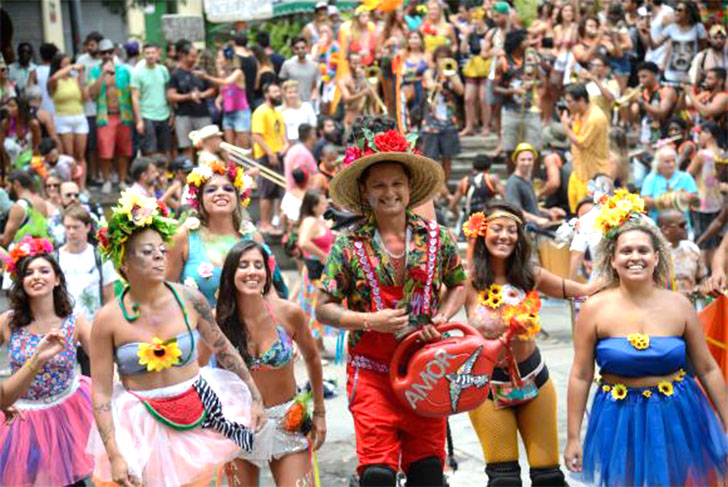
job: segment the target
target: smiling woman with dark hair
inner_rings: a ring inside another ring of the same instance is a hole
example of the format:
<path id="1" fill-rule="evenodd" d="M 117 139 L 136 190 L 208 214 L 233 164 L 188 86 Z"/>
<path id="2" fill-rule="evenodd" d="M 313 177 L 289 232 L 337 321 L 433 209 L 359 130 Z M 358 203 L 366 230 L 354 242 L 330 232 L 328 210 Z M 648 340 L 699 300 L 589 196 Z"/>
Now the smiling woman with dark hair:
<path id="1" fill-rule="evenodd" d="M 536 318 L 529 330 L 508 342 L 492 377 L 492 392 L 482 405 L 468 414 L 481 443 L 490 485 L 520 485 L 519 451 L 517 437 L 520 432 L 526 446 L 533 486 L 563 486 L 567 484 L 559 465 L 559 452 L 556 413 L 556 391 L 536 342 L 536 336 L 540 328 L 538 314 L 540 306 L 539 292 L 557 299 L 588 295 L 597 290 L 598 283 L 585 285 L 559 277 L 531 263 L 531 243 L 524 229 L 524 214 L 519 208 L 507 202 L 494 200 L 487 205 L 484 213 L 474 213 L 463 228 L 464 234 L 475 242 L 465 305 L 469 323 L 487 339 L 495 339 L 502 336 L 512 325 L 509 313 L 519 306 Z"/>
<path id="2" fill-rule="evenodd" d="M 10 309 L 0 317 L 0 343 L 8 342 L 10 363 L 13 372 L 30 368 L 35 377 L 15 405 L 16 411 L 3 410 L 0 428 L 0 484 L 24 487 L 43 485 L 84 485 L 82 480 L 90 475 L 94 464 L 93 457 L 86 453 L 86 444 L 92 428 L 91 387 L 90 379 L 77 373 L 76 346 L 79 342 L 88 353 L 90 342 L 90 324 L 81 316 L 75 317 L 63 273 L 52 255 L 53 247 L 48 240 L 28 237 L 17 244 L 10 252 L 7 264 L 13 283 L 10 293 Z M 36 355 L 42 338 L 47 334 L 55 335 L 62 343 L 62 350 L 53 358 L 42 363 Z M 23 419 L 12 420 L 19 411 Z"/>
<path id="3" fill-rule="evenodd" d="M 273 282 L 268 253 L 260 243 L 249 240 L 236 244 L 228 253 L 223 267 L 216 314 L 221 329 L 245 361 L 261 394 L 268 418 L 273 422 L 273 444 L 270 456 L 247 461 L 244 456 L 234 462 L 238 465 L 229 476 L 230 485 L 258 485 L 260 468 L 269 464 L 277 485 L 281 487 L 313 483 L 308 449 L 316 450 L 324 443 L 326 432 L 321 362 L 318 350 L 307 325 L 305 314 L 294 304 L 268 293 Z M 307 394 L 296 396 L 297 389 L 294 371 L 293 348 L 294 341 L 305 360 L 313 395 L 313 412 L 309 411 Z M 302 411 L 301 421 L 294 422 L 291 418 L 297 410 Z"/>

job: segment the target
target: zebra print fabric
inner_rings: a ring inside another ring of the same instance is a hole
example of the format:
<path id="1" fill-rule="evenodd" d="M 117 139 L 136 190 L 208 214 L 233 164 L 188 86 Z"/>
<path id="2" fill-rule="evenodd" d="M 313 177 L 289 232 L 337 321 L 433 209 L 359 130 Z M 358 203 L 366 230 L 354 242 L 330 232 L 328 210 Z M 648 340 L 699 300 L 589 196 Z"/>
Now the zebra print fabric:
<path id="1" fill-rule="evenodd" d="M 193 386 L 197 392 L 201 400 L 203 407 L 207 413 L 205 420 L 199 425 L 203 428 L 212 428 L 234 442 L 245 452 L 251 452 L 253 448 L 253 434 L 251 430 L 243 425 L 229 420 L 224 417 L 222 411 L 222 405 L 216 394 L 204 379 L 200 378 Z"/>

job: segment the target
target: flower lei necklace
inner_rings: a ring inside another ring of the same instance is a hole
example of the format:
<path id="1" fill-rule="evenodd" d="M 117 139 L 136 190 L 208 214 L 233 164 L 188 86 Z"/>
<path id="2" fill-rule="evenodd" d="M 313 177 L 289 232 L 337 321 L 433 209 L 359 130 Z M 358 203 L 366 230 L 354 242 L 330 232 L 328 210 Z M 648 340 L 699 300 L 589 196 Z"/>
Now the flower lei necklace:
<path id="1" fill-rule="evenodd" d="M 524 340 L 533 339 L 541 329 L 539 312 L 541 303 L 538 291 L 531 291 L 527 293 L 516 287 L 509 284 L 501 285 L 494 283 L 478 294 L 478 302 L 483 306 L 498 312 L 506 324 L 510 323 L 513 318 L 525 326 L 526 332 L 517 336 Z"/>

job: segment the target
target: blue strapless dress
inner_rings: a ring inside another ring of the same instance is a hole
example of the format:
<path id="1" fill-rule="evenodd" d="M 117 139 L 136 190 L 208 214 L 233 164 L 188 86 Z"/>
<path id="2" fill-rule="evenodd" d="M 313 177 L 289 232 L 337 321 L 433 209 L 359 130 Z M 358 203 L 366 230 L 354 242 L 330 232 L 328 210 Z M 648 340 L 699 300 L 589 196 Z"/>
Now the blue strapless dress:
<path id="1" fill-rule="evenodd" d="M 612 384 L 601 384 L 594 397 L 583 449 L 583 471 L 578 477 L 589 485 L 610 486 L 653 486 L 716 485 L 718 477 L 725 474 L 727 465 L 728 443 L 720 422 L 704 394 L 693 379 L 681 373 L 679 377 L 660 386 L 623 389 Z M 641 350 L 634 347 L 626 337 L 600 339 L 595 350 L 596 360 L 601 372 L 627 377 L 662 376 L 680 372 L 685 363 L 686 349 L 684 340 L 680 337 L 650 337 L 649 347 Z"/>

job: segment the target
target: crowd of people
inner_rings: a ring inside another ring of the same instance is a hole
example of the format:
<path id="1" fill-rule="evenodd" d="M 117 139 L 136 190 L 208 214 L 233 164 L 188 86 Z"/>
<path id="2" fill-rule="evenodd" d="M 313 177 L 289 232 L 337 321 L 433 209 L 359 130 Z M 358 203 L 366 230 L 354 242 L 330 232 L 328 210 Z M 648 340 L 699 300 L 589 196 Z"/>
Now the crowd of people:
<path id="1" fill-rule="evenodd" d="M 1 150 L 0 247 L 9 308 L 0 318 L 0 342 L 8 345 L 12 376 L 0 385 L 0 486 L 83 485 L 84 479 L 130 486 L 196 485 L 225 474 L 230 485 L 258 485 L 261 468 L 269 467 L 278 486 L 316 484 L 311 452 L 326 443 L 327 359 L 346 360 L 348 411 L 353 415 L 360 486 L 394 486 L 401 471 L 410 487 L 444 485 L 447 420 L 422 416 L 394 396 L 389 365 L 403 337 L 416 332 L 421 343 L 438 344 L 441 326 L 464 310 L 465 320 L 484 339 L 505 343 L 480 405 L 468 414 L 482 447 L 488 486 L 521 486 L 518 435 L 524 440 L 532 486 L 566 486 L 558 438 L 557 399 L 568 400 L 568 433 L 562 461 L 573 476 L 592 485 L 704 485 L 728 473 L 728 394 L 725 378 L 709 350 L 696 312 L 728 290 L 728 110 L 726 24 L 714 3 L 542 1 L 533 20 L 506 0 L 462 3 L 455 10 L 437 1 L 367 0 L 349 13 L 320 1 L 299 36 L 289 39 L 290 59 L 276 52 L 264 27 L 249 38 L 245 29 L 205 50 L 185 39 L 163 47 L 131 40 L 119 45 L 95 31 L 86 36 L 83 53 L 74 58 L 50 44 L 40 45 L 38 65 L 31 44 L 20 43 L 14 63 L 0 62 Z M 574 359 L 566 398 L 559 398 L 539 348 L 541 297 L 581 302 L 574 327 Z M 569 244 L 569 268 L 553 269 L 538 251 L 544 241 Z M 463 137 L 483 143 L 462 180 L 453 176 Z M 597 363 L 601 374 L 589 414 L 584 414 Z M 297 266 L 294 280 L 281 271 L 283 251 Z M 294 375 L 296 359 L 304 362 L 309 384 Z M 337 351 L 326 349 L 326 335 L 338 336 Z"/>

